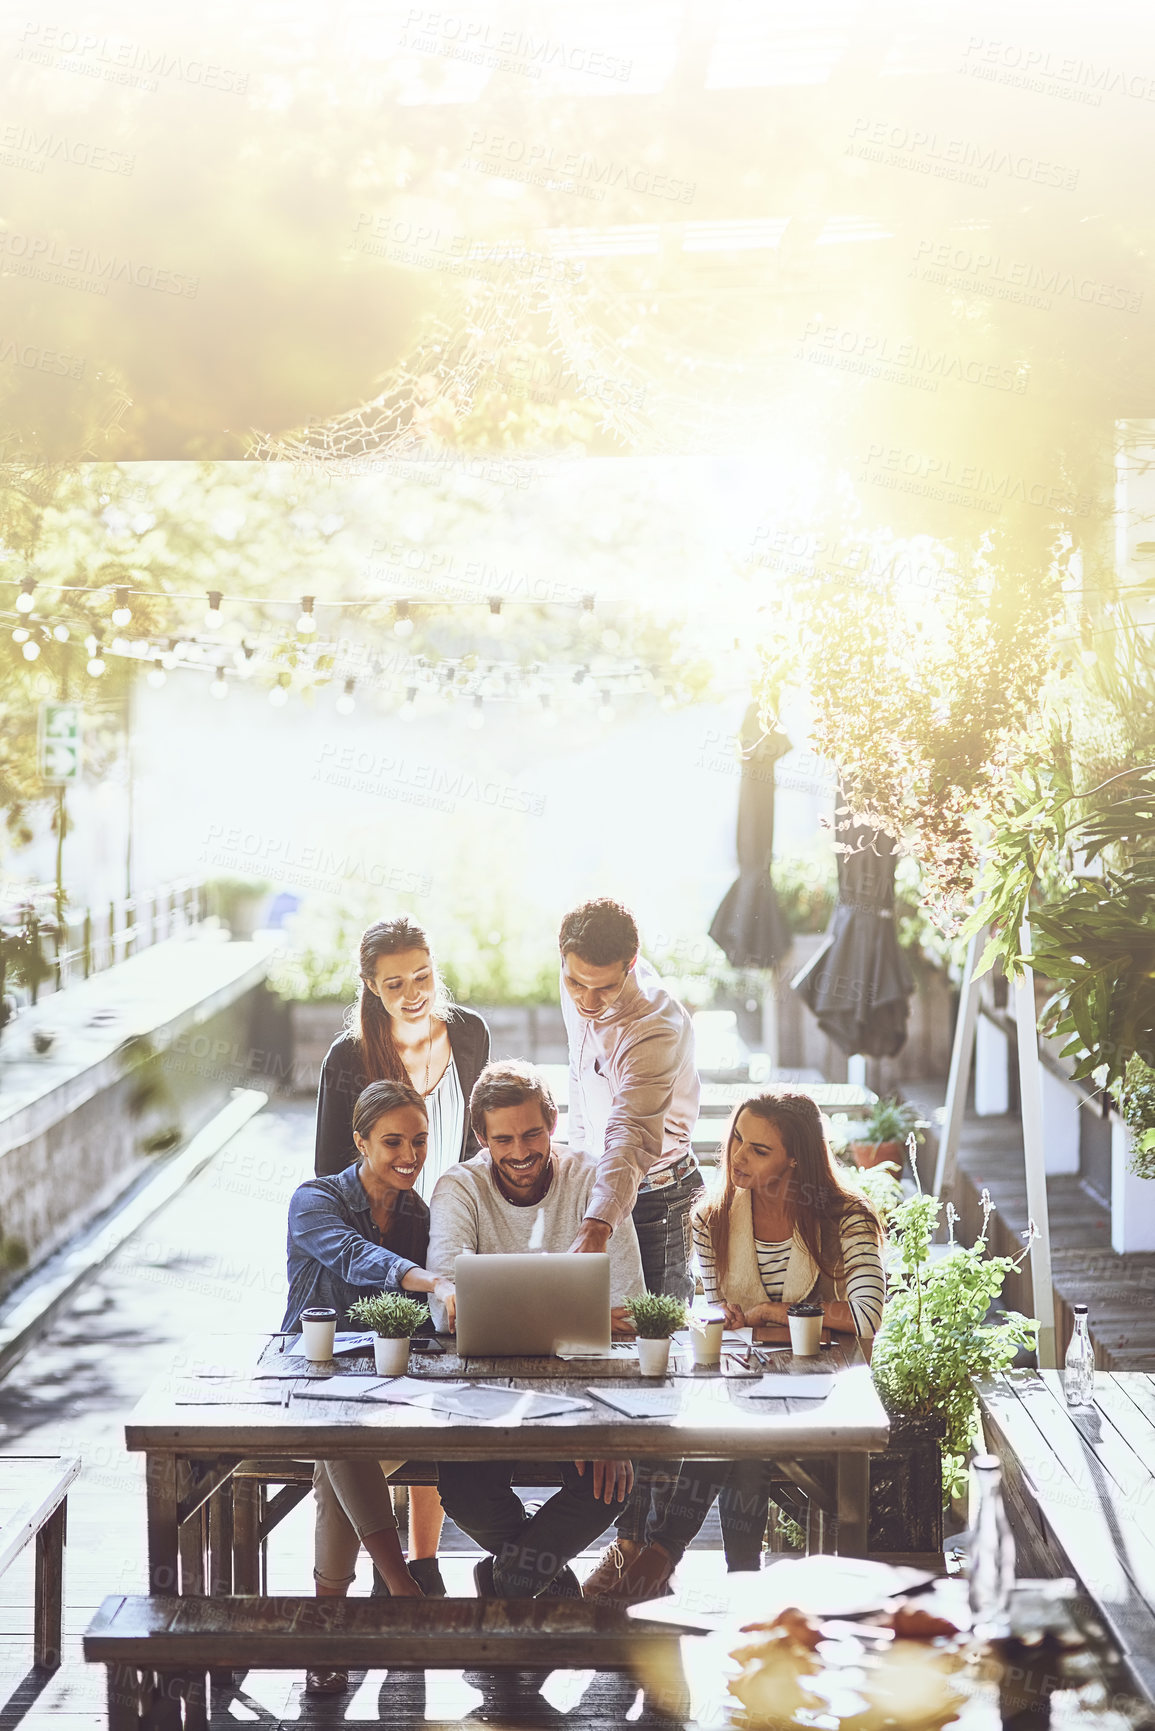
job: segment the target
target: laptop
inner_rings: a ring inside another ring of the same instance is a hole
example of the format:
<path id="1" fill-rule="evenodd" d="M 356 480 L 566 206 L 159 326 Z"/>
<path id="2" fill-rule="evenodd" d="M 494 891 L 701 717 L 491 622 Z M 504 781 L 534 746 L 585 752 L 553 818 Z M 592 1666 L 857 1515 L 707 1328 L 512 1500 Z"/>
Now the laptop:
<path id="1" fill-rule="evenodd" d="M 548 1356 L 564 1350 L 608 1349 L 610 1345 L 610 1274 L 608 1253 L 508 1253 L 480 1254 L 464 1252 L 456 1258 L 454 1272 L 457 1300 L 456 1343 L 459 1356 Z"/>

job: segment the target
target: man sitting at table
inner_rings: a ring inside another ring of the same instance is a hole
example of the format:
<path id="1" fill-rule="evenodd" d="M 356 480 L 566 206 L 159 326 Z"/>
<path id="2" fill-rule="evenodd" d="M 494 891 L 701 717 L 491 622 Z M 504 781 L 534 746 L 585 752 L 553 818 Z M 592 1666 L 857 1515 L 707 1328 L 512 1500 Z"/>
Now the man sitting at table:
<path id="1" fill-rule="evenodd" d="M 528 1064 L 500 1062 L 487 1065 L 473 1088 L 470 1101 L 471 1122 L 483 1149 L 479 1154 L 446 1170 L 436 1185 L 430 1203 L 429 1269 L 450 1277 L 461 1250 L 479 1253 L 566 1252 L 577 1234 L 597 1176 L 596 1162 L 584 1156 L 554 1153 L 551 1144 L 558 1111 L 544 1080 Z M 473 1571 L 482 1597 L 583 1596 L 568 1562 L 600 1537 L 610 1520 L 610 1506 L 626 1498 L 633 1483 L 632 1464 L 621 1459 L 559 1463 L 562 1487 L 531 1515 L 512 1488 L 513 1461 L 445 1462 L 439 1464 L 439 1488 L 444 1509 L 463 1531 L 490 1553 Z M 622 1303 L 645 1290 L 637 1238 L 628 1216 L 608 1244 L 614 1327 L 628 1333 Z M 432 1307 L 438 1328 L 446 1326 L 446 1313 L 435 1292 Z"/>

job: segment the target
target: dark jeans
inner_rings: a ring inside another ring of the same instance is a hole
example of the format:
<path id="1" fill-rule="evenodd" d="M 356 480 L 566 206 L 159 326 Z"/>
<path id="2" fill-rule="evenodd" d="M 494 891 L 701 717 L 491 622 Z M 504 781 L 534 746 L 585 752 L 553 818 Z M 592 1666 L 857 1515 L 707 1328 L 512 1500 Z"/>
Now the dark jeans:
<path id="1" fill-rule="evenodd" d="M 640 1190 L 632 1215 L 637 1234 L 647 1290 L 679 1297 L 689 1303 L 695 1287 L 690 1270 L 692 1242 L 690 1214 L 705 1188 L 697 1165 L 679 1181 L 656 1190 Z M 618 1538 L 644 1542 L 650 1520 L 662 1510 L 670 1485 L 678 1473 L 679 1462 L 650 1462 L 637 1465 L 634 1489 L 617 1523 Z"/>
<path id="2" fill-rule="evenodd" d="M 746 1460 L 730 1462 L 684 1462 L 662 1509 L 649 1524 L 646 1536 L 649 1541 L 659 1540 L 677 1562 L 700 1529 L 716 1496 L 719 1500 L 719 1511 L 727 1566 L 731 1569 L 758 1569 L 767 1522 L 772 1467 L 768 1462 Z"/>
<path id="3" fill-rule="evenodd" d="M 466 1534 L 494 1556 L 494 1587 L 501 1598 L 537 1596 L 572 1558 L 592 1544 L 604 1531 L 612 1517 L 612 1505 L 594 1499 L 592 1466 L 581 1475 L 572 1462 L 558 1466 L 563 1486 L 530 1517 L 511 1486 L 514 1462 L 489 1461 L 439 1463 L 439 1490 L 445 1511 Z"/>

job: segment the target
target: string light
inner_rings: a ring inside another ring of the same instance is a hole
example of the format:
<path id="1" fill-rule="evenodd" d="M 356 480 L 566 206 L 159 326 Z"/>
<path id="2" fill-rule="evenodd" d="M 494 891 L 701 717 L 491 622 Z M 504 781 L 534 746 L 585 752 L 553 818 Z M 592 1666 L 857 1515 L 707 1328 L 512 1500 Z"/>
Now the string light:
<path id="1" fill-rule="evenodd" d="M 39 658 L 40 652 L 40 646 L 35 641 L 29 640 L 24 643 L 22 650 L 23 656 L 26 661 L 32 662 Z"/>
<path id="2" fill-rule="evenodd" d="M 211 697 L 219 700 L 228 697 L 228 687 L 225 677 L 225 671 L 223 666 L 217 666 L 216 675 L 209 688 Z"/>
<path id="3" fill-rule="evenodd" d="M 558 721 L 557 711 L 552 704 L 550 696 L 547 692 L 541 696 L 540 700 L 542 712 L 541 718 L 543 726 L 551 729 L 556 728 Z"/>
<path id="4" fill-rule="evenodd" d="M 95 653 L 89 659 L 87 663 L 87 673 L 94 678 L 100 677 L 104 674 L 106 664 L 101 654 Z"/>
<path id="5" fill-rule="evenodd" d="M 115 605 L 111 615 L 111 620 L 114 626 L 123 628 L 130 623 L 132 616 L 131 608 L 129 604 L 129 590 L 125 587 L 118 587 L 115 592 Z"/>
<path id="6" fill-rule="evenodd" d="M 502 602 L 500 598 L 489 598 L 489 618 L 488 623 L 491 634 L 499 635 L 504 631 L 505 621 L 502 611 Z"/>
<path id="7" fill-rule="evenodd" d="M 64 624 L 57 624 L 52 631 L 52 635 L 55 640 L 62 643 L 69 641 L 70 635 L 69 627 Z"/>
<path id="8" fill-rule="evenodd" d="M 485 721 L 483 698 L 479 694 L 474 697 L 473 702 L 466 719 L 471 730 L 477 731 L 484 727 Z"/>
<path id="9" fill-rule="evenodd" d="M 254 647 L 243 640 L 241 644 L 234 652 L 233 659 L 239 676 L 243 679 L 249 679 L 253 670 Z"/>
<path id="10" fill-rule="evenodd" d="M 611 627 L 606 629 L 601 636 L 601 646 L 608 651 L 613 651 L 619 648 L 621 643 L 621 637 L 617 630 Z"/>
<path id="11" fill-rule="evenodd" d="M 20 592 L 16 599 L 16 610 L 20 613 L 26 615 L 32 612 L 35 604 L 34 600 L 35 580 L 30 577 L 26 577 L 22 579 Z"/>
<path id="12" fill-rule="evenodd" d="M 12 640 L 18 644 L 22 644 L 28 641 L 31 634 L 25 627 L 17 627 L 12 632 Z"/>
<path id="13" fill-rule="evenodd" d="M 581 599 L 581 611 L 579 615 L 579 626 L 583 631 L 592 629 L 595 622 L 594 617 L 595 602 L 596 598 L 593 592 L 586 592 Z"/>
<path id="14" fill-rule="evenodd" d="M 410 720 L 415 716 L 418 691 L 417 686 L 409 686 L 406 691 L 405 699 L 401 705 L 399 711 L 400 717 L 405 720 Z"/>
<path id="15" fill-rule="evenodd" d="M 167 677 L 162 659 L 157 658 L 147 675 L 147 683 L 154 689 L 161 689 L 166 683 Z"/>
<path id="16" fill-rule="evenodd" d="M 598 714 L 598 719 L 603 725 L 612 720 L 614 711 L 611 695 L 608 690 L 603 689 L 601 693 Z"/>
<path id="17" fill-rule="evenodd" d="M 410 612 L 410 603 L 406 600 L 398 600 L 394 606 L 395 617 L 393 627 L 394 634 L 399 638 L 407 638 L 413 633 L 414 625 Z"/>
<path id="18" fill-rule="evenodd" d="M 214 630 L 220 627 L 222 620 L 221 606 L 223 598 L 222 592 L 213 590 L 207 593 L 208 607 L 204 616 L 204 624 L 207 629 Z"/>
<path id="19" fill-rule="evenodd" d="M 287 704 L 289 695 L 287 683 L 283 674 L 276 684 L 269 690 L 268 701 L 271 706 L 279 708 Z"/>
<path id="20" fill-rule="evenodd" d="M 301 601 L 301 611 L 296 624 L 296 628 L 299 634 L 310 635 L 316 632 L 317 624 L 314 612 L 315 598 L 311 596 L 304 596 Z"/>
<path id="21" fill-rule="evenodd" d="M 355 710 L 356 702 L 354 694 L 355 688 L 355 679 L 351 677 L 345 680 L 342 693 L 338 696 L 335 706 L 337 712 L 343 715 L 351 714 Z"/>

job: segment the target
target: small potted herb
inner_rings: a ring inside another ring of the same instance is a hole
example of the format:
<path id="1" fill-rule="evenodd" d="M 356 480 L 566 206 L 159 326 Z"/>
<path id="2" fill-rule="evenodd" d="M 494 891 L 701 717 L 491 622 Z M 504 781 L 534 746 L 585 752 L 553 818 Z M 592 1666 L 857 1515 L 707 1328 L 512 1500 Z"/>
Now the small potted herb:
<path id="1" fill-rule="evenodd" d="M 374 1350 L 375 1368 L 379 1375 L 403 1375 L 408 1367 L 411 1336 L 430 1318 L 427 1305 L 403 1293 L 383 1292 L 370 1297 L 356 1300 L 349 1308 L 350 1319 L 375 1333 Z"/>
<path id="2" fill-rule="evenodd" d="M 669 1295 L 648 1292 L 626 1300 L 624 1307 L 636 1329 L 640 1372 L 646 1376 L 664 1376 L 667 1372 L 671 1335 L 687 1324 L 687 1310 L 684 1301 Z"/>
<path id="3" fill-rule="evenodd" d="M 894 1097 L 879 1099 L 873 1107 L 860 1138 L 849 1141 L 849 1149 L 857 1165 L 863 1169 L 885 1164 L 894 1164 L 902 1171 L 904 1144 L 911 1133 L 920 1144 L 926 1125 L 913 1106 Z"/>

